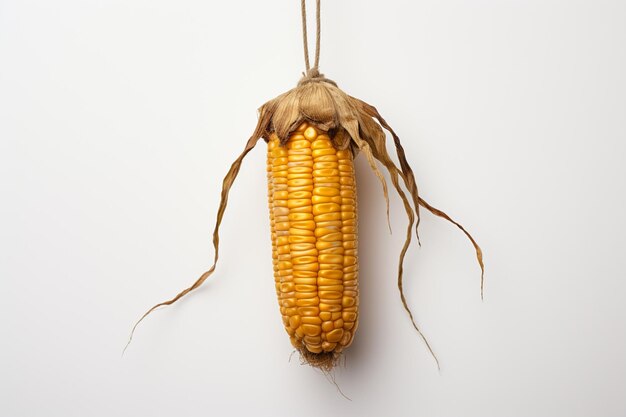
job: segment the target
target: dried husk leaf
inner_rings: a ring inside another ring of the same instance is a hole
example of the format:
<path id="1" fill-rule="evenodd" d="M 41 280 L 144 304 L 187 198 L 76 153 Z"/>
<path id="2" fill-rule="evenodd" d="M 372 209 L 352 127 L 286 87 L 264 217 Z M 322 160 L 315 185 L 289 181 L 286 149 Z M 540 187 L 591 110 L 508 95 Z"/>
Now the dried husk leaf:
<path id="1" fill-rule="evenodd" d="M 271 125 L 267 127 L 268 132 L 275 131 L 283 144 L 287 141 L 289 133 L 296 129 L 300 119 L 299 104 L 299 95 L 295 89 L 288 91 L 284 96 L 279 97 L 279 100 L 276 100 L 276 110 L 273 117 L 271 119 Z"/>
<path id="2" fill-rule="evenodd" d="M 330 135 L 334 144 L 336 148 L 340 150 L 344 150 L 351 146 L 351 138 L 347 131 L 343 127 L 339 126 L 339 127 L 335 129 L 330 131 Z"/>
<path id="3" fill-rule="evenodd" d="M 328 131 L 336 127 L 337 123 L 337 111 L 335 107 L 334 102 L 328 90 L 320 83 L 312 82 L 304 84 L 296 90 L 299 100 L 299 112 L 302 118 L 310 121 L 324 131 Z"/>

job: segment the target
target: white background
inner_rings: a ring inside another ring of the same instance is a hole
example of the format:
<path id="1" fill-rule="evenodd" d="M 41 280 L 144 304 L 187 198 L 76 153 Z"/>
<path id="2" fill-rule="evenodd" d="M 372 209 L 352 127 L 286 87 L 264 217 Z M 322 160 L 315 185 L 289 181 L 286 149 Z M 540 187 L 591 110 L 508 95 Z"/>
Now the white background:
<path id="1" fill-rule="evenodd" d="M 470 244 L 456 228 L 426 213 L 421 224 L 422 248 L 411 248 L 407 263 L 406 295 L 441 362 L 441 374 L 411 326 L 398 297 L 395 273 L 406 222 L 399 198 L 391 200 L 393 235 L 388 235 L 381 189 L 362 157 L 357 160 L 360 213 L 361 316 L 359 332 L 335 378 L 350 402 L 319 372 L 300 364 L 281 325 L 272 281 L 263 143 L 246 159 L 224 216 L 220 264 L 206 286 L 173 307 L 159 311 L 143 323 L 124 358 L 119 358 L 132 324 L 147 307 L 180 291 L 209 266 L 213 253 L 209 243 L 223 176 L 253 130 L 259 105 L 295 85 L 303 66 L 299 9 L 297 0 L 229 2 L 143 0 L 0 0 L 0 410 L 1 416 L 481 416 L 626 416 L 626 302 L 626 196 L 626 4 L 622 1 L 359 1 L 324 1 L 321 69 L 350 94 L 375 104 L 400 134 L 425 198 L 465 224 L 483 247 L 487 267 L 485 301 L 479 299 L 479 273 Z"/>

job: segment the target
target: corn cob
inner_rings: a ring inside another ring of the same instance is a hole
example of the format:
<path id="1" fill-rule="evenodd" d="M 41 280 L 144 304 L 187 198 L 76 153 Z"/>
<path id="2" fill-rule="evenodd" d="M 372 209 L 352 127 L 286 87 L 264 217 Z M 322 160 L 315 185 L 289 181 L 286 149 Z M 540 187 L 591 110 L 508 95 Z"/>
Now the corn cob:
<path id="1" fill-rule="evenodd" d="M 268 144 L 268 197 L 270 216 L 274 278 L 283 323 L 293 345 L 304 354 L 339 353 L 350 344 L 357 326 L 358 303 L 357 223 L 355 177 L 351 150 L 336 150 L 328 135 L 303 122 L 289 137 L 284 147 L 275 133 L 271 135 Z"/>

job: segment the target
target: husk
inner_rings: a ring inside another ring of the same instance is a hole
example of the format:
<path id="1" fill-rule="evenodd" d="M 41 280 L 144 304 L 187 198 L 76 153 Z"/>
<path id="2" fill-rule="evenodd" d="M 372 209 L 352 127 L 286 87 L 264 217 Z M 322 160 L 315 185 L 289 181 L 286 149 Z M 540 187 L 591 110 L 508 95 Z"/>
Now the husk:
<path id="1" fill-rule="evenodd" d="M 483 293 L 484 267 L 481 249 L 471 235 L 457 222 L 453 220 L 445 213 L 426 202 L 419 194 L 413 171 L 408 163 L 405 153 L 398 136 L 376 109 L 368 103 L 348 95 L 338 88 L 335 83 L 316 71 L 302 78 L 297 87 L 265 103 L 259 110 L 259 121 L 243 151 L 234 162 L 223 181 L 222 194 L 213 235 L 215 253 L 213 265 L 190 286 L 171 299 L 157 304 L 149 309 L 133 327 L 129 342 L 138 324 L 157 308 L 172 304 L 201 285 L 214 272 L 218 258 L 219 228 L 227 205 L 229 191 L 239 171 L 242 161 L 261 137 L 268 142 L 270 133 L 276 133 L 282 144 L 286 143 L 290 134 L 303 122 L 309 123 L 324 131 L 328 131 L 335 147 L 339 149 L 350 148 L 355 155 L 360 151 L 364 154 L 371 168 L 382 184 L 383 193 L 387 206 L 387 220 L 389 225 L 389 201 L 387 184 L 384 176 L 378 167 L 377 161 L 387 170 L 394 188 L 402 200 L 408 220 L 405 242 L 399 255 L 397 283 L 402 303 L 410 318 L 411 322 L 439 366 L 439 362 L 426 338 L 419 328 L 409 307 L 403 289 L 403 263 L 411 243 L 413 225 L 419 243 L 418 230 L 421 206 L 437 216 L 446 219 L 461 229 L 474 246 L 481 271 L 481 298 Z M 333 352 L 318 354 L 300 350 L 301 360 L 328 373 L 336 365 L 339 355 Z M 396 166 L 386 149 L 386 137 L 383 128 L 392 135 L 400 167 Z M 412 199 L 412 205 L 403 189 L 403 184 Z"/>

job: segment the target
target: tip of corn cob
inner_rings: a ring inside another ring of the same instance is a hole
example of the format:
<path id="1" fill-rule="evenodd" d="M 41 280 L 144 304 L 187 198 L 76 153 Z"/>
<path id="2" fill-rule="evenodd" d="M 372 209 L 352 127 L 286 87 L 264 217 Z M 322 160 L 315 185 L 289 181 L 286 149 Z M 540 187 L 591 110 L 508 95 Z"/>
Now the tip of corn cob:
<path id="1" fill-rule="evenodd" d="M 320 369 L 325 372 L 329 372 L 337 365 L 341 355 L 339 352 L 325 352 L 315 353 L 311 352 L 304 347 L 298 349 L 302 364 L 309 365 Z"/>

